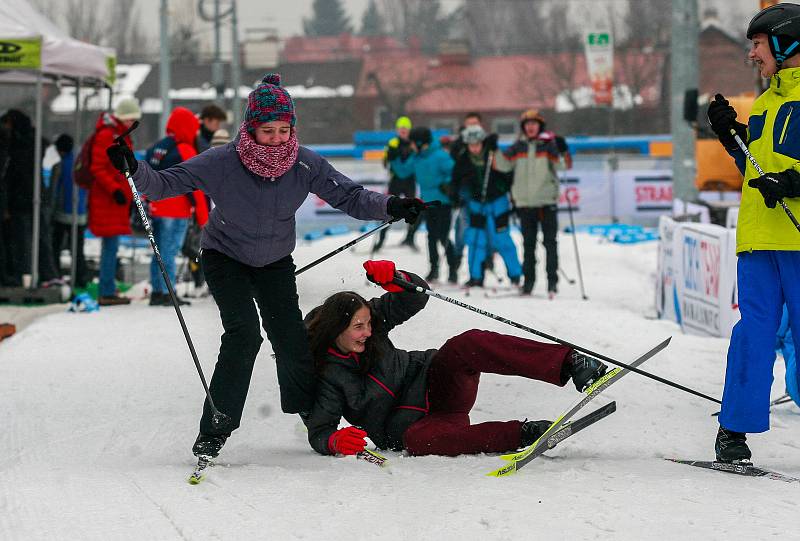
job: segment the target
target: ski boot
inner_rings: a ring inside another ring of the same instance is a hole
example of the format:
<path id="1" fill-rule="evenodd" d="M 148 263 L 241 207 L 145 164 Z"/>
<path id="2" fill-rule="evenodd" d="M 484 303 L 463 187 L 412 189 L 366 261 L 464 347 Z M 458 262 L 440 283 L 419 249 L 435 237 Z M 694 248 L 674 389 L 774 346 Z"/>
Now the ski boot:
<path id="1" fill-rule="evenodd" d="M 527 447 L 531 445 L 542 436 L 552 424 L 552 422 L 547 420 L 533 421 L 526 421 L 521 424 L 520 433 L 521 445 Z"/>
<path id="2" fill-rule="evenodd" d="M 751 458 L 751 452 L 746 443 L 746 434 L 728 430 L 720 426 L 717 435 L 715 445 L 716 460 L 719 462 L 730 463 L 739 463 L 744 462 L 749 463 Z"/>
<path id="3" fill-rule="evenodd" d="M 466 288 L 477 287 L 483 287 L 483 279 L 471 278 L 462 286 Z"/>
<path id="4" fill-rule="evenodd" d="M 221 449 L 229 436 L 229 434 L 213 435 L 208 435 L 200 433 L 197 438 L 193 446 L 192 451 L 195 456 L 202 457 L 213 458 L 217 457 Z"/>
<path id="5" fill-rule="evenodd" d="M 604 375 L 607 369 L 607 365 L 598 360 L 573 350 L 564 364 L 562 371 L 563 375 L 565 371 L 568 377 L 571 378 L 577 390 L 582 392 L 599 378 Z"/>
<path id="6" fill-rule="evenodd" d="M 430 283 L 430 282 L 437 281 L 439 278 L 439 272 L 438 268 L 432 268 L 428 274 L 426 275 L 425 280 Z"/>

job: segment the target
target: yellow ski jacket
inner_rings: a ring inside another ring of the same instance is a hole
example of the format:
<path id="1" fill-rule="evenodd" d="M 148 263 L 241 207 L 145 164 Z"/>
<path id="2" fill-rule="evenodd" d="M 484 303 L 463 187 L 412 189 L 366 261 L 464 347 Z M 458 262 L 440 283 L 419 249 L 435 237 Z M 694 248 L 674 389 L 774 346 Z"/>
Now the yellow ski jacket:
<path id="1" fill-rule="evenodd" d="M 787 68 L 779 71 L 771 80 L 769 89 L 756 99 L 748 123 L 748 149 L 765 173 L 784 171 L 792 167 L 800 173 L 800 68 Z M 736 252 L 759 250 L 800 250 L 800 234 L 779 204 L 773 209 L 767 208 L 759 189 L 748 187 L 748 180 L 761 176 L 740 149 L 731 153 L 744 177 L 741 204 L 738 218 Z M 800 220 L 800 198 L 786 198 L 785 202 L 795 216 Z"/>

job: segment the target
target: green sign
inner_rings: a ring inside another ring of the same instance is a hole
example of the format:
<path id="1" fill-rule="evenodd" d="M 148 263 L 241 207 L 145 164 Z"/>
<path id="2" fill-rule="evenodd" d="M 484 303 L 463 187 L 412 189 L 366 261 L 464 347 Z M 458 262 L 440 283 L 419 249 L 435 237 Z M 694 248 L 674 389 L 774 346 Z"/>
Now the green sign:
<path id="1" fill-rule="evenodd" d="M 609 34 L 607 33 L 588 33 L 588 44 L 592 46 L 605 46 L 609 45 L 610 41 Z"/>
<path id="2" fill-rule="evenodd" d="M 41 38 L 15 39 L 4 39 L 0 38 L 0 70 L 23 69 L 39 69 L 41 66 Z"/>
<path id="3" fill-rule="evenodd" d="M 116 80 L 116 65 L 117 65 L 115 56 L 107 56 L 106 59 L 107 74 L 105 80 L 105 81 L 109 86 L 113 85 Z"/>

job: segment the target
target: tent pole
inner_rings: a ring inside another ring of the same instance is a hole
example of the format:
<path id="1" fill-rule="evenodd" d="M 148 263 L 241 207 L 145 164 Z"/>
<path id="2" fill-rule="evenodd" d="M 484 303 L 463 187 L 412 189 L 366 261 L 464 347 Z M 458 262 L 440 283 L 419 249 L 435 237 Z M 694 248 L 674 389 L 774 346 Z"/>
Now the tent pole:
<path id="1" fill-rule="evenodd" d="M 71 255 L 70 284 L 74 296 L 76 288 L 77 265 L 78 227 L 78 210 L 79 188 L 74 181 L 71 184 L 71 204 L 71 242 L 70 251 Z M 79 76 L 76 81 L 76 98 L 75 121 L 75 130 L 74 139 L 76 147 L 80 145 L 81 131 L 81 101 L 80 97 L 81 83 L 82 79 Z M 56 261 L 58 269 L 58 254 L 55 254 Z"/>
<path id="2" fill-rule="evenodd" d="M 40 69 L 37 75 L 36 88 L 35 129 L 34 152 L 34 171 L 33 204 L 32 247 L 31 266 L 31 280 L 30 289 L 38 287 L 39 242 L 40 230 L 41 191 L 42 141 L 42 95 L 43 75 Z"/>

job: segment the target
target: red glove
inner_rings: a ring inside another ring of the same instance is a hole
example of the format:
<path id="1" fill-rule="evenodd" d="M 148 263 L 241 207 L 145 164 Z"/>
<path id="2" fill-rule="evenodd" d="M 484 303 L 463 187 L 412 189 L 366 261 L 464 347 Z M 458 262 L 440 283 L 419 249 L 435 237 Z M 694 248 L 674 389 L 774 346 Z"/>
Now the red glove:
<path id="1" fill-rule="evenodd" d="M 402 292 L 403 288 L 392 283 L 396 271 L 394 262 L 383 260 L 374 261 L 368 260 L 363 263 L 363 266 L 366 271 L 367 277 L 370 281 L 379 285 L 388 292 Z"/>
<path id="2" fill-rule="evenodd" d="M 354 455 L 363 450 L 366 446 L 366 442 L 364 438 L 368 435 L 366 432 L 358 428 L 351 426 L 335 431 L 329 438 L 328 443 L 328 448 L 333 454 Z"/>

